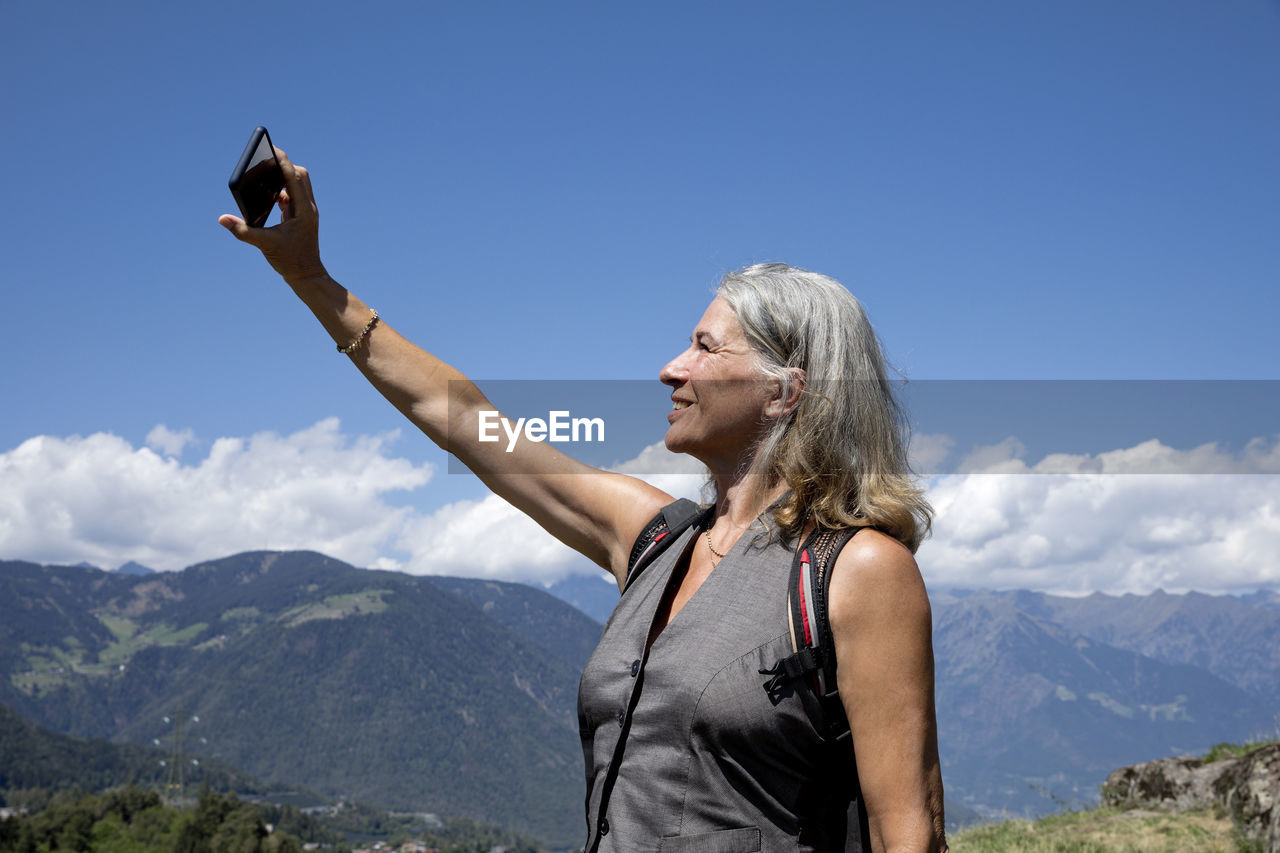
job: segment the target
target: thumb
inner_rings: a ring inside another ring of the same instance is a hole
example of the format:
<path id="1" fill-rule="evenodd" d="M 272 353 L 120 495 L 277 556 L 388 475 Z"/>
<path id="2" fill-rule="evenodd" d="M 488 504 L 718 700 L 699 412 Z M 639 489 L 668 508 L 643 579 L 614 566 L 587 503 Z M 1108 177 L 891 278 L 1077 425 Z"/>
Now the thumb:
<path id="1" fill-rule="evenodd" d="M 224 214 L 219 217 L 218 222 L 229 231 L 238 239 L 245 243 L 256 244 L 250 238 L 252 230 L 242 219 L 230 214 Z"/>

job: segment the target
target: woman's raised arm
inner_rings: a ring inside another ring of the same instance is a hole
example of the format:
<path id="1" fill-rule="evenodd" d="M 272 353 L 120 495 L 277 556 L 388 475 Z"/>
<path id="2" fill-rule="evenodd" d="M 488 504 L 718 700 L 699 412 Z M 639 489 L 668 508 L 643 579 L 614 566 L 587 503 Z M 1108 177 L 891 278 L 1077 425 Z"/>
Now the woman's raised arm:
<path id="1" fill-rule="evenodd" d="M 218 221 L 240 240 L 256 247 L 314 314 L 339 347 L 350 348 L 348 355 L 374 387 L 439 446 L 458 458 L 497 494 L 524 512 L 555 537 L 611 572 L 622 583 L 632 542 L 650 517 L 672 498 L 638 479 L 585 466 L 546 442 L 518 441 L 509 453 L 505 442 L 480 442 L 480 414 L 496 411 L 475 385 L 454 368 L 404 338 L 379 318 L 375 320 L 371 309 L 330 277 L 320 259 L 318 244 L 318 212 L 307 169 L 293 165 L 282 150 L 276 149 L 287 185 L 280 198 L 281 223 L 271 228 L 252 228 L 239 218 L 226 213 Z"/>

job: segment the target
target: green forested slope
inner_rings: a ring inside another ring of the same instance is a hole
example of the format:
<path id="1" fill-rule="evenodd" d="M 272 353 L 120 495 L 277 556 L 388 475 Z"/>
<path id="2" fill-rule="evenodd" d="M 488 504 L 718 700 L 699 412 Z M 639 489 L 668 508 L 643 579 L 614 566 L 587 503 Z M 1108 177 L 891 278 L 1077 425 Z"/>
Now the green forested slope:
<path id="1" fill-rule="evenodd" d="M 168 778 L 171 753 L 158 748 L 117 744 L 99 739 L 87 740 L 49 732 L 23 719 L 7 706 L 0 704 L 0 790 L 44 788 L 59 789 L 74 787 L 86 791 L 96 791 L 130 782 L 145 787 L 163 787 Z M 204 761 L 198 768 L 198 776 L 215 790 L 253 791 L 257 786 L 253 779 L 217 761 Z"/>
<path id="2" fill-rule="evenodd" d="M 336 797 L 354 797 L 394 808 L 473 816 L 560 843 L 578 840 L 582 797 L 581 754 L 576 733 L 577 668 L 429 579 L 356 569 L 319 554 L 294 552 L 243 554 L 168 574 L 129 579 L 90 570 L 0 563 L 0 623 L 7 652 L 0 697 L 27 718 L 58 731 L 145 744 L 172 734 L 164 716 L 190 718 L 187 752 L 219 758 L 270 783 L 303 785 Z M 600 628 L 549 596 L 540 597 L 549 619 L 593 641 Z"/>

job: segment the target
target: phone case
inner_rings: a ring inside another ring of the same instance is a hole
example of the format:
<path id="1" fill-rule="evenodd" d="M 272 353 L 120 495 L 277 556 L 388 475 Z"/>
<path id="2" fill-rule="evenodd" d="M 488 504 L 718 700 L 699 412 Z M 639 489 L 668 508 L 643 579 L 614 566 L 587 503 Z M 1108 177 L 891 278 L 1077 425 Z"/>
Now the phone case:
<path id="1" fill-rule="evenodd" d="M 229 188 L 245 222 L 254 227 L 263 227 L 284 184 L 283 174 L 266 128 L 259 125 L 253 132 L 228 182 Z M 260 157 L 255 163 L 255 156 L 264 140 L 269 157 Z"/>

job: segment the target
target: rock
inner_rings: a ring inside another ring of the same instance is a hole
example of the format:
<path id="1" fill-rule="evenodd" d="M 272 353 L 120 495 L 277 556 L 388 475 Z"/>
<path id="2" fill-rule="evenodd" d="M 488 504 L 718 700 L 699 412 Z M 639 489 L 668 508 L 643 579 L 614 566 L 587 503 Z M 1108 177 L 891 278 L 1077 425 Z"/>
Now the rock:
<path id="1" fill-rule="evenodd" d="M 1102 799 L 1105 804 L 1122 808 L 1142 807 L 1176 811 L 1211 808 L 1215 801 L 1215 786 L 1221 776 L 1235 764 L 1238 759 L 1228 759 L 1206 764 L 1200 759 L 1185 757 L 1162 759 L 1119 769 L 1110 774 L 1103 786 Z"/>
<path id="2" fill-rule="evenodd" d="M 1220 800 L 1234 819 L 1251 838 L 1267 839 L 1268 853 L 1280 853 L 1280 744 L 1273 744 L 1254 751 L 1234 762 L 1233 767 L 1219 778 L 1215 788 L 1220 794 Z"/>
<path id="3" fill-rule="evenodd" d="M 1109 775 L 1101 790 L 1104 804 L 1122 808 L 1154 808 L 1169 811 L 1224 808 L 1247 836 L 1263 843 L 1267 853 L 1280 853 L 1280 742 L 1257 749 L 1241 757 L 1227 758 L 1207 764 L 1200 759 L 1185 757 L 1163 759 L 1118 769 Z"/>

